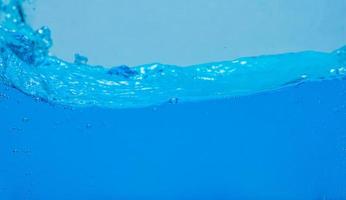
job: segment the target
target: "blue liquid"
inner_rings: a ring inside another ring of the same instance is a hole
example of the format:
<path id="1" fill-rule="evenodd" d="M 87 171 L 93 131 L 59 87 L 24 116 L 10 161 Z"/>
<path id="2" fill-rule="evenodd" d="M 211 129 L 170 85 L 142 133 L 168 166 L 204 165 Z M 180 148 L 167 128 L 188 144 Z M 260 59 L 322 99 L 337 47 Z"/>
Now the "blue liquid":
<path id="1" fill-rule="evenodd" d="M 16 4 L 3 7 L 1 35 L 0 81 L 25 93 L 51 103 L 75 107 L 87 107 L 92 106 L 112 108 L 120 108 L 141 107 L 161 104 L 165 102 L 170 102 L 172 98 L 184 101 L 198 101 L 208 99 L 218 99 L 227 97 L 248 95 L 281 88 L 285 86 L 293 85 L 308 81 L 343 78 L 346 73 L 346 46 L 330 53 L 310 51 L 277 55 L 242 58 L 230 61 L 216 62 L 183 67 L 156 63 L 143 65 L 130 68 L 126 66 L 114 67 L 110 69 L 100 66 L 91 66 L 87 64 L 87 58 L 77 55 L 75 63 L 68 63 L 56 57 L 49 55 L 49 49 L 52 45 L 49 28 L 44 27 L 34 32 L 24 21 L 19 8 Z"/>
<path id="2" fill-rule="evenodd" d="M 52 44 L 49 35 L 49 30 L 45 28 L 35 31 L 22 22 L 18 10 L 11 10 L 12 4 L 2 9 L 5 13 L 11 11 L 11 16 L 2 21 L 0 36 L 1 41 L 0 74 L 0 199 L 200 199 L 346 199 L 346 138 L 345 123 L 346 115 L 345 48 L 330 53 L 314 52 L 291 53 L 190 66 L 185 68 L 169 65 L 151 64 L 130 68 L 126 66 L 107 68 L 87 65 L 87 58 L 76 56 L 76 63 L 69 63 L 49 55 L 49 48 Z"/>

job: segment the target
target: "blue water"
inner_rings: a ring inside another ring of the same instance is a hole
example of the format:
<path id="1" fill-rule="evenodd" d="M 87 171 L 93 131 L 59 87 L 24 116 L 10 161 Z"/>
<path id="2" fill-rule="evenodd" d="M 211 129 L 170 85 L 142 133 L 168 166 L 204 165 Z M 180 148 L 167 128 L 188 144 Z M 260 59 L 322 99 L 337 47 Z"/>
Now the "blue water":
<path id="1" fill-rule="evenodd" d="M 49 54 L 49 49 L 52 45 L 49 28 L 44 28 L 35 31 L 25 23 L 16 0 L 2 4 L 0 36 L 0 120 L 0 199 L 176 199 L 346 199 L 346 84 L 345 80 L 346 54 L 345 46 L 332 52 L 320 52 L 310 51 L 277 55 L 241 58 L 235 60 L 202 64 L 184 67 L 155 63 L 135 67 L 117 66 L 109 68 L 87 65 L 87 58 L 77 55 L 75 63 L 69 63 Z"/>

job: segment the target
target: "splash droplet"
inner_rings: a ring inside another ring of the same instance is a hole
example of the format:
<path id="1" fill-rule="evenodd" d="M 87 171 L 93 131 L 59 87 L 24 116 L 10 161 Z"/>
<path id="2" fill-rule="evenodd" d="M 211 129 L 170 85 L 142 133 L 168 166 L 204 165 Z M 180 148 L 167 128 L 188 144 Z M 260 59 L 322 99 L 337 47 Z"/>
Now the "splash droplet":
<path id="1" fill-rule="evenodd" d="M 78 65 L 86 65 L 88 61 L 88 58 L 79 54 L 75 54 L 74 57 L 74 63 Z"/>

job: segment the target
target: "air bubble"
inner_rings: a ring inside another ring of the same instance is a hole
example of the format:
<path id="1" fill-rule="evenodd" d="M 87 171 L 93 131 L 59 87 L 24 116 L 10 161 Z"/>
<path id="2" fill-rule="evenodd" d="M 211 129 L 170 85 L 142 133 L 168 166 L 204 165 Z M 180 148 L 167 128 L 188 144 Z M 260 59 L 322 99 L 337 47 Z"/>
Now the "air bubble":
<path id="1" fill-rule="evenodd" d="M 22 122 L 26 123 L 30 121 L 31 120 L 27 117 L 23 117 L 22 120 Z"/>
<path id="2" fill-rule="evenodd" d="M 0 93 L 0 100 L 4 100 L 9 98 L 6 94 L 2 93 Z"/>
<path id="3" fill-rule="evenodd" d="M 88 125 L 87 123 L 85 127 L 87 128 L 85 129 L 91 129 L 92 128 L 92 124 L 88 123 Z"/>
<path id="4" fill-rule="evenodd" d="M 175 97 L 174 97 L 170 99 L 169 98 L 169 103 L 172 104 L 178 104 L 179 103 L 179 99 Z"/>
<path id="5" fill-rule="evenodd" d="M 42 27 L 36 31 L 37 34 L 42 41 L 44 45 L 44 49 L 49 49 L 52 45 L 51 32 L 49 28 L 45 26 Z"/>

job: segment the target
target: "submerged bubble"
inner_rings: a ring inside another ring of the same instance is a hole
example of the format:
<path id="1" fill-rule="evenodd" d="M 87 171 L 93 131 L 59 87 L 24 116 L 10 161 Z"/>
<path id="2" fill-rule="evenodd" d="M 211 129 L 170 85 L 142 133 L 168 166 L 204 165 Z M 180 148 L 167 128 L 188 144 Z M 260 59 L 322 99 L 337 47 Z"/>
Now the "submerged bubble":
<path id="1" fill-rule="evenodd" d="M 92 124 L 88 123 L 85 125 L 86 130 L 87 129 L 91 129 L 92 128 Z"/>
<path id="2" fill-rule="evenodd" d="M 171 104 L 175 104 L 179 103 L 179 99 L 175 97 L 171 98 L 170 98 L 168 102 Z"/>
<path id="3" fill-rule="evenodd" d="M 0 101 L 3 100 L 10 98 L 7 96 L 9 95 L 7 95 L 4 93 L 0 93 Z"/>
<path id="4" fill-rule="evenodd" d="M 20 152 L 20 150 L 16 148 L 14 148 L 13 150 L 12 148 L 12 153 L 14 153 L 15 154 Z"/>
<path id="5" fill-rule="evenodd" d="M 30 121 L 30 118 L 26 117 L 23 117 L 22 120 L 22 122 L 26 123 Z"/>
<path id="6" fill-rule="evenodd" d="M 14 134 L 19 133 L 23 131 L 23 128 L 17 127 L 12 127 L 11 129 L 10 127 L 10 132 L 14 133 L 16 133 Z"/>

